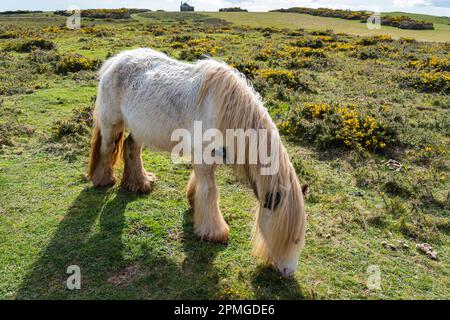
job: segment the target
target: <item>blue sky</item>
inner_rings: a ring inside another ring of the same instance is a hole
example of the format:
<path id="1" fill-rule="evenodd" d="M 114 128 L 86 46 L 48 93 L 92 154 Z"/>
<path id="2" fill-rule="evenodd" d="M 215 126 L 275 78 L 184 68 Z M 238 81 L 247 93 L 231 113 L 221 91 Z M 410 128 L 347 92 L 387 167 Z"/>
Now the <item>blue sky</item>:
<path id="1" fill-rule="evenodd" d="M 331 0 L 327 1 L 323 0 L 191 0 L 190 3 L 194 5 L 197 11 L 215 11 L 222 7 L 239 6 L 249 9 L 251 11 L 267 11 L 272 9 L 293 7 L 294 6 L 339 8 L 344 9 L 366 9 L 374 11 L 402 11 L 433 14 L 441 16 L 443 15 L 450 16 L 450 0 L 374 0 L 370 1 L 340 0 Z M 0 11 L 24 9 L 31 10 L 48 10 L 65 9 L 74 5 L 84 8 L 110 8 L 127 7 L 157 9 L 161 9 L 175 11 L 179 8 L 180 0 L 132 0 L 128 1 L 120 0 L 98 0 L 94 1 L 80 0 L 42 0 L 38 1 L 22 0 L 7 1 L 0 0 Z"/>

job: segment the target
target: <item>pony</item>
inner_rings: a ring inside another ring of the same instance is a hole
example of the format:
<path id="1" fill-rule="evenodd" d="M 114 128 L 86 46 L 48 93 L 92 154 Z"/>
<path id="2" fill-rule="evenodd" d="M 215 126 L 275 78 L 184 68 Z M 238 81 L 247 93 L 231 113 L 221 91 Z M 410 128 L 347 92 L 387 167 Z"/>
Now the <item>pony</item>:
<path id="1" fill-rule="evenodd" d="M 122 188 L 132 192 L 150 193 L 157 178 L 143 168 L 141 153 L 143 145 L 153 150 L 171 152 L 176 145 L 171 133 L 180 128 L 192 133 L 195 121 L 200 121 L 205 129 L 212 128 L 224 133 L 228 130 L 267 129 L 267 138 L 263 141 L 276 158 L 278 166 L 275 174 L 262 174 L 263 165 L 259 158 L 253 164 L 249 160 L 250 156 L 257 153 L 262 143 L 252 144 L 247 140 L 240 147 L 230 139 L 224 142 L 222 152 L 218 149 L 217 155 L 230 157 L 235 161 L 238 151 L 245 152 L 244 162 L 231 165 L 236 175 L 248 181 L 258 201 L 252 239 L 253 243 L 253 253 L 266 263 L 273 266 L 282 276 L 290 276 L 297 268 L 298 256 L 304 244 L 306 221 L 303 191 L 275 125 L 267 111 L 260 96 L 242 74 L 224 63 L 208 58 L 191 64 L 175 60 L 160 52 L 145 48 L 124 51 L 107 60 L 101 67 L 94 118 L 94 124 L 91 144 L 88 176 L 94 187 L 110 187 L 116 183 L 114 168 L 118 160 L 124 158 L 124 169 L 121 182 Z M 187 186 L 187 200 L 193 211 L 194 232 L 202 240 L 227 243 L 229 235 L 229 227 L 219 209 L 219 194 L 214 175 L 219 164 L 195 163 Z M 125 140 L 125 129 L 130 133 Z"/>

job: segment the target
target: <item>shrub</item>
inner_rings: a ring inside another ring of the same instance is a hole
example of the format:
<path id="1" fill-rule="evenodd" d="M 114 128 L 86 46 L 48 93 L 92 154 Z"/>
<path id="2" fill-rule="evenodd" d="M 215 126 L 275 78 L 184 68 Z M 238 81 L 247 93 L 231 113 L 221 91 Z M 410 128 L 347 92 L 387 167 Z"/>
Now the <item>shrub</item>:
<path id="1" fill-rule="evenodd" d="M 254 78 L 255 75 L 260 68 L 260 67 L 256 62 L 249 60 L 251 61 L 236 61 L 230 60 L 232 61 L 228 61 L 231 66 L 235 68 L 240 72 L 244 74 L 245 76 L 250 78 Z"/>
<path id="2" fill-rule="evenodd" d="M 293 7 L 295 8 L 273 10 L 271 11 L 282 12 L 289 12 L 294 13 L 307 14 L 317 16 L 327 17 L 340 18 L 348 20 L 359 20 L 365 23 L 369 19 L 372 14 L 371 12 L 363 11 L 353 11 L 347 10 L 333 9 L 321 8 L 317 9 L 298 7 Z M 424 21 L 415 20 L 407 16 L 382 16 L 380 24 L 404 29 L 425 30 L 434 29 L 433 23 Z"/>
<path id="3" fill-rule="evenodd" d="M 367 48 L 362 50 L 357 54 L 357 57 L 362 60 L 375 59 L 379 58 L 379 55 L 378 50 L 371 48 Z"/>
<path id="4" fill-rule="evenodd" d="M 216 55 L 221 48 L 206 38 L 201 38 L 197 39 L 188 40 L 187 45 L 190 48 L 184 49 L 180 52 L 180 59 L 189 61 L 193 61 L 201 58 L 205 56 L 212 56 Z"/>
<path id="5" fill-rule="evenodd" d="M 84 70 L 90 71 L 94 71 L 100 66 L 101 62 L 97 59 L 92 59 L 76 53 L 67 53 L 59 59 L 59 60 L 56 64 L 56 72 L 62 74 L 66 74 L 69 72 L 76 72 Z"/>
<path id="6" fill-rule="evenodd" d="M 11 39 L 18 38 L 22 35 L 18 32 L 14 31 L 5 31 L 1 33 L 0 34 L 0 39 Z"/>
<path id="7" fill-rule="evenodd" d="M 248 12 L 248 10 L 247 9 L 243 9 L 239 7 L 232 7 L 230 8 L 223 8 L 219 9 L 219 12 Z"/>
<path id="8" fill-rule="evenodd" d="M 449 71 L 450 73 L 450 59 L 448 58 L 441 58 L 434 56 L 425 59 L 409 61 L 406 65 L 407 68 L 413 68 L 419 70 L 439 71 L 443 72 L 444 71 Z"/>
<path id="9" fill-rule="evenodd" d="M 292 43 L 293 46 L 302 47 L 313 48 L 315 49 L 324 47 L 324 43 L 323 43 L 322 39 L 318 38 L 313 38 L 315 39 L 303 39 L 293 42 Z"/>
<path id="10" fill-rule="evenodd" d="M 47 33 L 58 33 L 64 30 L 57 26 L 50 26 L 48 27 L 44 27 L 42 30 L 42 32 Z"/>
<path id="11" fill-rule="evenodd" d="M 400 80 L 405 84 L 416 89 L 421 91 L 432 92 L 439 92 L 450 93 L 450 72 L 417 72 L 415 73 L 407 73 L 400 76 Z"/>
<path id="12" fill-rule="evenodd" d="M 81 10 L 81 17 L 89 18 L 102 19 L 129 19 L 133 13 L 138 13 L 151 11 L 147 9 L 130 9 L 122 8 L 120 9 L 93 9 Z M 65 16 L 69 16 L 72 14 L 68 11 L 63 10 L 59 10 L 54 12 L 54 14 L 59 15 Z"/>
<path id="13" fill-rule="evenodd" d="M 346 51 L 355 50 L 357 47 L 355 45 L 348 43 L 334 43 L 330 45 L 330 47 L 336 49 L 338 51 Z"/>
<path id="14" fill-rule="evenodd" d="M 385 148 L 396 139 L 396 135 L 394 131 L 386 126 L 382 121 L 377 121 L 374 116 L 358 112 L 354 106 L 336 106 L 325 103 L 321 104 L 306 104 L 302 108 L 293 110 L 287 120 L 279 124 L 280 132 L 293 139 L 303 138 L 317 144 L 319 147 L 342 146 L 360 150 L 364 149 L 373 151 L 380 150 Z"/>
<path id="15" fill-rule="evenodd" d="M 300 84 L 299 80 L 292 71 L 287 70 L 265 69 L 261 69 L 263 70 L 258 70 L 258 76 L 263 79 L 269 82 L 269 83 L 280 84 L 286 86 L 286 87 L 296 89 L 299 85 Z"/>
<path id="16" fill-rule="evenodd" d="M 405 44 L 412 44 L 418 42 L 413 38 L 401 37 L 399 40 L 400 43 Z"/>
<path id="17" fill-rule="evenodd" d="M 50 50 L 54 49 L 56 47 L 54 43 L 48 40 L 47 40 L 40 38 L 30 38 L 32 39 L 27 39 L 15 42 L 8 42 L 5 47 L 6 50 L 20 52 L 30 52 L 35 49 Z"/>
<path id="18" fill-rule="evenodd" d="M 358 40 L 357 40 L 356 44 L 358 45 L 367 46 L 374 45 L 378 44 L 379 40 L 378 38 L 374 37 L 364 37 Z"/>
<path id="19" fill-rule="evenodd" d="M 433 30 L 434 26 L 432 22 L 421 21 L 415 20 L 407 16 L 393 16 L 391 17 L 387 16 L 383 16 L 381 19 L 381 24 L 383 25 L 395 27 L 402 29 L 419 30 Z"/>

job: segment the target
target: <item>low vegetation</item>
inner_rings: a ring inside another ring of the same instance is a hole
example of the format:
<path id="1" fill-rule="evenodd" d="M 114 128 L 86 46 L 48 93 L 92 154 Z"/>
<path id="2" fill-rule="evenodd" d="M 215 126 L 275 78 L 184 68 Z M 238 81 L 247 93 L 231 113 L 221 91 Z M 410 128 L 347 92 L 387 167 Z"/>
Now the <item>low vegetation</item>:
<path id="1" fill-rule="evenodd" d="M 345 10 L 322 8 L 317 9 L 298 7 L 292 7 L 294 8 L 273 10 L 273 12 L 282 12 L 306 14 L 317 16 L 339 18 L 349 20 L 359 20 L 365 24 L 373 14 L 372 12 L 364 11 L 357 11 Z M 419 30 L 433 30 L 434 28 L 433 23 L 428 21 L 418 20 L 402 15 L 404 16 L 381 16 L 381 24 L 383 25 L 395 27 L 402 29 Z"/>
<path id="2" fill-rule="evenodd" d="M 323 299 L 327 298 L 408 299 L 444 299 L 448 297 L 449 275 L 449 118 L 449 43 L 425 43 L 408 37 L 398 39 L 385 35 L 359 37 L 324 29 L 311 31 L 267 25 L 255 27 L 229 23 L 218 18 L 196 13 L 145 12 L 123 19 L 84 19 L 81 30 L 66 30 L 64 16 L 31 13 L 27 20 L 11 17 L 0 18 L 0 242 L 0 297 L 6 299 L 83 299 L 94 298 L 129 299 L 133 298 L 166 299 Z M 300 257 L 298 270 L 291 279 L 283 279 L 252 257 L 250 239 L 256 202 L 251 190 L 235 178 L 228 168 L 219 169 L 217 178 L 221 195 L 223 213 L 232 230 L 228 246 L 203 242 L 193 236 L 191 215 L 184 192 L 191 170 L 190 165 L 172 163 L 169 155 L 147 151 L 143 154 L 145 167 L 159 177 L 155 190 L 147 197 L 124 193 L 119 186 L 105 190 L 93 189 L 85 177 L 99 64 L 107 58 L 124 50 L 143 46 L 150 47 L 187 62 L 208 56 L 226 62 L 245 74 L 262 97 L 282 136 L 300 181 L 311 186 L 306 201 L 308 220 L 305 249 Z M 82 290 L 69 291 L 65 286 L 67 265 L 80 265 L 82 272 Z M 367 288 L 368 270 L 375 265 L 381 272 L 380 290 Z"/>
<path id="3" fill-rule="evenodd" d="M 248 10 L 247 9 L 243 9 L 239 7 L 231 7 L 229 8 L 223 8 L 219 9 L 219 12 L 248 12 Z"/>
<path id="4" fill-rule="evenodd" d="M 144 12 L 151 11 L 147 9 L 134 9 L 122 8 L 120 9 L 94 9 L 80 10 L 81 17 L 99 19 L 127 19 L 131 18 L 131 14 Z M 73 14 L 73 12 L 62 10 L 58 11 L 55 11 L 55 14 L 65 16 L 69 16 Z"/>

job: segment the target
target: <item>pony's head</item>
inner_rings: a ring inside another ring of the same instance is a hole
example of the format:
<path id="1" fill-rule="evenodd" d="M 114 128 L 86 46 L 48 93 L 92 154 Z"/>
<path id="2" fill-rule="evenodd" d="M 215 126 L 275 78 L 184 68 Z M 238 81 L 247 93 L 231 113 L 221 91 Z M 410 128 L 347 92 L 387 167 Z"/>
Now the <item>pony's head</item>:
<path id="1" fill-rule="evenodd" d="M 289 276 L 296 270 L 297 266 L 298 256 L 304 244 L 306 220 L 306 216 L 304 206 L 304 199 L 302 190 L 290 162 L 285 162 L 280 164 L 280 169 L 277 176 L 256 179 L 257 183 L 255 191 L 259 201 L 254 229 L 253 241 L 254 243 L 254 254 L 258 256 L 268 263 L 274 266 L 275 269 L 284 276 Z"/>
<path id="2" fill-rule="evenodd" d="M 268 135 L 264 142 L 271 154 L 271 158 L 277 160 L 276 170 L 270 174 L 262 174 L 262 162 L 259 158 L 256 164 L 249 164 L 249 155 L 259 154 L 259 149 L 260 144 L 254 145 L 245 142 L 246 163 L 233 165 L 237 175 L 248 179 L 259 202 L 254 229 L 254 254 L 271 264 L 284 276 L 289 276 L 296 270 L 299 253 L 304 243 L 306 217 L 302 190 L 286 150 L 282 144 L 278 131 L 262 102 L 260 97 L 254 90 L 242 74 L 219 62 L 208 60 L 199 63 L 199 67 L 203 69 L 204 76 L 203 83 L 199 96 L 199 101 L 203 100 L 207 93 L 211 94 L 214 102 L 218 109 L 217 127 L 224 132 L 229 129 L 266 129 Z M 231 144 L 227 140 L 226 144 L 232 154 L 236 154 L 236 144 Z"/>

